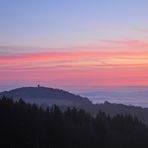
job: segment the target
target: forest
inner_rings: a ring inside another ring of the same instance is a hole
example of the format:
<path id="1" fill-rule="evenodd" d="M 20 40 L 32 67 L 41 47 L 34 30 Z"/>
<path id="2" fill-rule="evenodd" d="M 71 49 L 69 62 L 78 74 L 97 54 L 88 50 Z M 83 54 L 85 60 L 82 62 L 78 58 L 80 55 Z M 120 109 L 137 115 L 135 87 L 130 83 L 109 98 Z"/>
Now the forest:
<path id="1" fill-rule="evenodd" d="M 143 148 L 148 147 L 148 127 L 141 122 L 137 118 L 130 115 L 125 115 L 119 114 L 112 117 L 99 110 L 98 114 L 94 117 L 89 113 L 81 109 L 77 109 L 73 107 L 68 107 L 66 111 L 61 111 L 59 107 L 55 105 L 50 109 L 44 109 L 34 104 L 25 103 L 22 99 L 15 101 L 12 99 L 4 96 L 0 101 L 0 147 L 3 148 Z"/>

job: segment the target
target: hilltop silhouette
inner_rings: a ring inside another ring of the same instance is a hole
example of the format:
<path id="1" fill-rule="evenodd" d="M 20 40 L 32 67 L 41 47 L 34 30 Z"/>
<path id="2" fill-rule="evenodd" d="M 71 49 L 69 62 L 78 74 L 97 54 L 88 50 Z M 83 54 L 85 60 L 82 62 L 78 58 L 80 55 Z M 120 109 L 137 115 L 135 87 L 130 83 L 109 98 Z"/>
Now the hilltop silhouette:
<path id="1" fill-rule="evenodd" d="M 16 100 L 20 99 L 21 98 L 25 101 L 27 102 L 34 103 L 42 104 L 45 103 L 50 106 L 54 105 L 53 104 L 59 105 L 76 106 L 85 105 L 89 105 L 92 103 L 87 98 L 76 95 L 63 90 L 50 88 L 44 87 L 42 87 L 38 85 L 38 87 L 25 87 L 14 89 L 9 91 L 5 91 L 0 93 L 0 97 L 5 96 L 10 97 Z"/>

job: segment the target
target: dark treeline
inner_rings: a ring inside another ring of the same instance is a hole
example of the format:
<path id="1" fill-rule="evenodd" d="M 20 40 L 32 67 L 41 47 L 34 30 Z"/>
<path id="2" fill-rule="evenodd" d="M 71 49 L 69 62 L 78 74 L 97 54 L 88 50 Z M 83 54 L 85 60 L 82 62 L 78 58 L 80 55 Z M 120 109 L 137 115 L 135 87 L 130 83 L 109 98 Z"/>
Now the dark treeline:
<path id="1" fill-rule="evenodd" d="M 121 115 L 117 115 L 113 117 L 111 117 L 100 111 L 95 118 L 90 115 L 83 110 L 77 110 L 74 108 L 67 108 L 67 110 L 62 113 L 57 106 L 53 106 L 52 109 L 43 110 L 35 105 L 27 104 L 22 100 L 15 102 L 11 99 L 4 97 L 0 101 L 0 147 L 3 148 L 143 148 L 148 147 L 148 128 L 143 124 L 135 118 L 129 115 L 125 116 Z"/>

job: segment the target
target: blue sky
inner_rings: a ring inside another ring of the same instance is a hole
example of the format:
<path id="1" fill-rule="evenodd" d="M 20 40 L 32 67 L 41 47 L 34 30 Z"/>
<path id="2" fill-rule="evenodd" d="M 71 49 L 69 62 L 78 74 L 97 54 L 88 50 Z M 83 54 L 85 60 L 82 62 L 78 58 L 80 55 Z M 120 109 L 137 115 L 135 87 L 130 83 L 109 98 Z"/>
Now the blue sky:
<path id="1" fill-rule="evenodd" d="M 148 11 L 148 0 L 12 0 L 0 0 L 0 45 L 15 46 L 22 46 L 49 47 L 47 48 L 56 47 L 65 47 L 69 45 L 73 45 L 76 46 L 82 43 L 91 42 L 102 39 L 121 39 L 134 38 L 137 34 L 136 38 L 145 38 L 145 35 L 138 34 L 135 30 L 142 29 L 148 29 L 148 21 L 147 17 Z"/>

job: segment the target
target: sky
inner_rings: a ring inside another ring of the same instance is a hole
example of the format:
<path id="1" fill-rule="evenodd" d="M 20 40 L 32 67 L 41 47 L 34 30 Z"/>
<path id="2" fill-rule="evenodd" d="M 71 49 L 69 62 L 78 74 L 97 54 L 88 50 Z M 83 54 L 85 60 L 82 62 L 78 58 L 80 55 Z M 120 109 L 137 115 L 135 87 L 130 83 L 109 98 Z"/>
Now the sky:
<path id="1" fill-rule="evenodd" d="M 35 86 L 38 84 L 44 86 L 60 88 L 70 90 L 96 90 L 102 88 L 125 87 L 133 86 L 140 87 L 148 86 L 148 21 L 147 17 L 148 11 L 148 0 L 20 0 L 0 0 L 0 91 L 10 89 L 15 87 L 26 86 Z"/>

